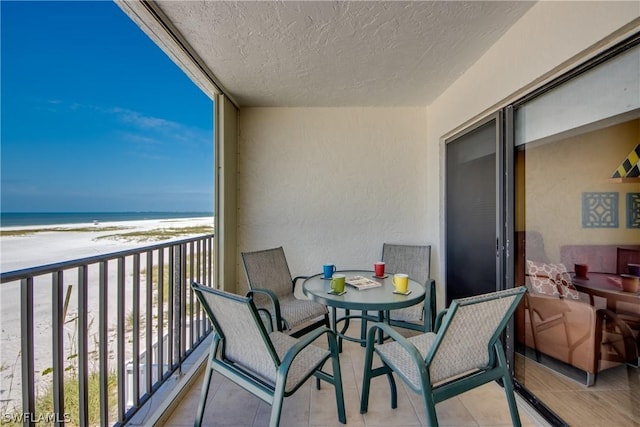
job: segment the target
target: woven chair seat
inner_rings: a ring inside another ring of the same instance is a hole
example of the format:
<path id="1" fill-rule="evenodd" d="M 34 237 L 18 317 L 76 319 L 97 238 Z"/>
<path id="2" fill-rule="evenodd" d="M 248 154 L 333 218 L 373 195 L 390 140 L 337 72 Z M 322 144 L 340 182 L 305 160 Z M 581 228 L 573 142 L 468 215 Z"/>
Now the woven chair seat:
<path id="1" fill-rule="evenodd" d="M 300 352 L 293 361 L 289 370 L 285 387 L 285 393 L 291 392 L 300 382 L 323 364 L 331 354 L 328 350 L 325 350 L 314 345 L 309 345 Z M 291 348 L 301 340 L 276 331 L 271 333 L 269 336 L 278 356 L 282 359 Z M 275 377 L 271 383 L 275 384 Z"/>
<path id="2" fill-rule="evenodd" d="M 424 302 L 408 307 L 401 309 L 394 310 L 390 311 L 390 318 L 391 320 L 407 322 L 419 322 L 423 320 L 424 306 Z"/>
<path id="3" fill-rule="evenodd" d="M 292 362 L 287 375 L 287 379 L 285 387 L 285 393 L 289 393 L 307 377 L 322 365 L 331 354 L 328 350 L 325 350 L 314 345 L 309 345 L 300 352 Z M 263 353 L 246 351 L 243 355 L 243 360 L 239 362 L 242 366 L 240 368 L 275 388 L 277 377 L 277 371 L 272 360 Z M 282 360 L 290 349 L 301 340 L 280 332 L 274 331 L 268 335 L 278 356 Z M 230 358 L 229 360 L 237 363 L 237 360 Z"/>
<path id="4" fill-rule="evenodd" d="M 407 381 L 411 383 L 416 389 L 420 389 L 420 379 L 419 368 L 409 353 L 399 344 L 395 340 L 386 344 L 376 346 L 375 349 L 382 359 Z M 426 333 L 416 336 L 407 338 L 407 340 L 417 348 L 423 359 L 426 358 L 427 353 L 436 337 L 436 333 Z"/>
<path id="5" fill-rule="evenodd" d="M 317 318 L 328 314 L 328 310 L 326 306 L 310 300 L 297 299 L 292 295 L 279 298 L 282 319 L 283 318 L 290 329 L 294 329 Z"/>

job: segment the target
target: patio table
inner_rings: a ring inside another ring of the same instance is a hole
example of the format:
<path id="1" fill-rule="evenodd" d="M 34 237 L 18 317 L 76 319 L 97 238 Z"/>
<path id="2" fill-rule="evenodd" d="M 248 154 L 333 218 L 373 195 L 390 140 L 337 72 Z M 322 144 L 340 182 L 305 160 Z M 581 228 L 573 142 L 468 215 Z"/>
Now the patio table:
<path id="1" fill-rule="evenodd" d="M 381 321 L 388 321 L 384 315 L 386 311 L 408 307 L 422 302 L 425 297 L 425 290 L 423 285 L 414 280 L 410 279 L 408 289 L 410 293 L 405 295 L 394 293 L 393 274 L 389 274 L 384 278 L 375 278 L 373 271 L 365 270 L 342 270 L 336 272 L 343 274 L 347 277 L 360 276 L 366 277 L 381 283 L 380 287 L 359 290 L 347 284 L 345 287 L 346 293 L 340 295 L 330 294 L 330 279 L 324 279 L 322 273 L 307 278 L 303 283 L 302 289 L 304 294 L 315 301 L 331 307 L 331 324 L 332 328 L 339 338 L 361 343 L 364 347 L 366 340 L 366 323 L 362 322 L 360 338 L 353 337 L 345 335 L 350 319 L 360 318 L 364 320 Z M 344 317 L 337 318 L 337 308 L 345 309 Z M 368 311 L 377 311 L 377 316 L 368 315 Z M 338 332 L 338 326 L 340 322 L 344 322 L 342 329 Z M 362 313 L 357 315 L 350 313 L 351 309 Z M 382 342 L 382 335 L 378 338 Z"/>
<path id="2" fill-rule="evenodd" d="M 617 312 L 617 302 L 623 302 L 640 305 L 640 292 L 635 293 L 622 291 L 621 285 L 619 285 L 611 279 L 620 279 L 620 275 L 603 273 L 593 273 L 589 272 L 587 278 L 581 278 L 574 275 L 572 278 L 573 283 L 578 290 L 587 294 L 604 298 L 606 299 L 607 307 L 609 310 Z"/>

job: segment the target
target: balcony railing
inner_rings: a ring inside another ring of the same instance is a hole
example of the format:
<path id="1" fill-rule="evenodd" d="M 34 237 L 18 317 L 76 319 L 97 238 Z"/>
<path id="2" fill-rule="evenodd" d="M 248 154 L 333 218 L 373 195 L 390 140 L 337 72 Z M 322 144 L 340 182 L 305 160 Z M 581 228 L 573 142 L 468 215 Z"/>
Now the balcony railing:
<path id="1" fill-rule="evenodd" d="M 193 281 L 213 285 L 213 234 L 71 261 L 35 267 L 1 274 L 2 297 L 16 300 L 15 311 L 3 313 L 0 362 L 3 388 L 0 410 L 0 423 L 32 425 L 40 421 L 64 422 L 68 425 L 121 425 L 127 422 L 166 380 L 179 370 L 184 360 L 209 333 L 211 328 L 189 285 Z"/>

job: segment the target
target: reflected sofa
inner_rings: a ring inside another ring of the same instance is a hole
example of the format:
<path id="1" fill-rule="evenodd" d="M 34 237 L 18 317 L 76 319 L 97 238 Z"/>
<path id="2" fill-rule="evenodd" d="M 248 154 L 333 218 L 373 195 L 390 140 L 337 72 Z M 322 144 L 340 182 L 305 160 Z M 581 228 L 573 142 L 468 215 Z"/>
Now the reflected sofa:
<path id="1" fill-rule="evenodd" d="M 587 264 L 590 272 L 606 273 L 611 274 L 620 274 L 627 273 L 626 269 L 626 265 L 630 263 L 640 263 L 640 245 L 564 245 L 560 247 L 560 262 L 572 271 L 574 264 Z"/>
<path id="2" fill-rule="evenodd" d="M 586 385 L 594 385 L 597 373 L 618 365 L 637 355 L 637 349 L 633 332 L 616 314 L 606 310 L 603 300 L 592 301 L 585 295 L 571 289 L 570 277 L 563 263 L 554 264 L 549 261 L 544 250 L 544 242 L 539 232 L 516 232 L 517 241 L 516 258 L 516 284 L 527 287 L 529 291 L 515 315 L 518 341 L 535 351 L 538 362 L 544 354 L 586 372 Z M 570 250 L 565 248 L 566 263 L 570 253 L 573 257 L 580 252 L 574 245 Z M 539 268 L 545 268 L 555 266 L 552 274 L 540 272 Z M 615 259 L 612 265 L 616 268 Z M 542 282 L 546 287 L 539 286 Z"/>

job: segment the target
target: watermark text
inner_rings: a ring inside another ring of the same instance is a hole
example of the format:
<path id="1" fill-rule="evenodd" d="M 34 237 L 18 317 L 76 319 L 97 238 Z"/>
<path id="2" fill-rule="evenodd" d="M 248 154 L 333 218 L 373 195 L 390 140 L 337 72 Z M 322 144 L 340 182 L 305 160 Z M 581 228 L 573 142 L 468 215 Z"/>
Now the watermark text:
<path id="1" fill-rule="evenodd" d="M 70 423 L 71 419 L 70 414 L 46 413 L 39 414 L 29 413 L 22 413 L 14 412 L 12 413 L 0 414 L 0 424 L 21 423 L 31 422 L 34 423 Z"/>

